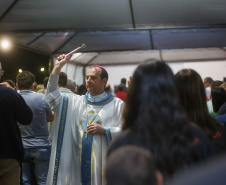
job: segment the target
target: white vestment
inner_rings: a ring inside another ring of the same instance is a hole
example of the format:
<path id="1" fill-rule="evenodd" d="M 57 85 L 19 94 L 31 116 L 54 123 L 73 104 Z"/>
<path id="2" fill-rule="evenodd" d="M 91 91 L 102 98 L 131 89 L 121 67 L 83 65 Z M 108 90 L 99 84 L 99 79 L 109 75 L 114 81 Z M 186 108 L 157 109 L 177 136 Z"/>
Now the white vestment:
<path id="1" fill-rule="evenodd" d="M 106 104 L 95 104 L 95 102 L 101 102 L 101 100 L 106 99 L 107 94 L 106 92 L 97 96 L 89 96 L 90 99 L 94 104 L 87 102 L 85 96 L 80 96 L 73 94 L 61 94 L 58 87 L 58 75 L 51 74 L 45 99 L 51 106 L 55 112 L 55 123 L 52 129 L 52 146 L 51 157 L 47 181 L 48 185 L 56 184 L 61 185 L 103 185 L 105 184 L 102 179 L 104 163 L 105 163 L 106 152 L 109 144 L 116 134 L 121 131 L 121 116 L 124 102 L 117 98 L 113 98 Z M 93 123 L 92 122 L 99 123 L 104 127 L 105 135 L 89 135 L 86 139 L 86 133 L 84 129 L 86 128 L 85 123 Z M 91 149 L 90 158 L 85 149 L 87 146 Z M 85 181 L 81 180 L 85 177 Z M 89 144 L 91 141 L 91 147 Z M 88 163 L 88 169 L 86 168 Z M 83 169 L 83 174 L 81 171 Z M 84 172 L 85 167 L 85 174 Z"/>

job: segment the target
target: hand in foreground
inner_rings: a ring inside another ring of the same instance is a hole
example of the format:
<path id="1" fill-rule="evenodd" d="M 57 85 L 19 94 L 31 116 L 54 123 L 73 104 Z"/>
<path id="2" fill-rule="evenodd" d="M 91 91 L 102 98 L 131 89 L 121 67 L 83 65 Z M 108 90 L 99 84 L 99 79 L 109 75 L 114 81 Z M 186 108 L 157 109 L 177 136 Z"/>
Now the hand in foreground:
<path id="1" fill-rule="evenodd" d="M 6 82 L 2 82 L 4 83 L 0 83 L 1 86 L 10 88 L 14 90 L 16 90 Z"/>
<path id="2" fill-rule="evenodd" d="M 131 76 L 130 75 L 128 82 L 128 87 L 130 87 L 130 85 L 132 82 L 133 77 Z"/>
<path id="3" fill-rule="evenodd" d="M 87 126 L 88 135 L 89 134 L 94 135 L 95 134 L 102 135 L 106 134 L 104 133 L 104 129 L 102 125 L 95 123 L 92 124 Z"/>
<path id="4" fill-rule="evenodd" d="M 72 55 L 67 55 L 67 57 L 64 53 L 63 55 L 58 56 L 53 69 L 52 74 L 59 74 L 61 70 L 61 69 L 70 59 Z"/>

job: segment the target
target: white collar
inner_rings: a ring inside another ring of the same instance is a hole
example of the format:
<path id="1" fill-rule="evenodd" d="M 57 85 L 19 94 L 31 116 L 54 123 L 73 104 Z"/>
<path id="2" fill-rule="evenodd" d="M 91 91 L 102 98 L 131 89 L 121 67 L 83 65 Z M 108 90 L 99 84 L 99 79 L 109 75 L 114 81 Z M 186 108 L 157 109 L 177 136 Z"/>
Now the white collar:
<path id="1" fill-rule="evenodd" d="M 100 101 L 107 97 L 108 94 L 106 92 L 102 92 L 104 93 L 94 96 L 92 96 L 89 92 L 88 97 L 91 101 Z"/>

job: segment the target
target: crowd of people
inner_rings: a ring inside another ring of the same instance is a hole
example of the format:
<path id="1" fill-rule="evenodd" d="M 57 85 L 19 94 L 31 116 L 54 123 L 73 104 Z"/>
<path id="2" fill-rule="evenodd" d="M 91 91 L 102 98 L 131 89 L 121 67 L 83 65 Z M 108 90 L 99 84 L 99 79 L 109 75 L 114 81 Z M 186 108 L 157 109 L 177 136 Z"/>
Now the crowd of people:
<path id="1" fill-rule="evenodd" d="M 25 71 L 17 75 L 15 84 L 12 79 L 0 83 L 0 133 L 1 137 L 0 162 L 0 184 L 18 184 L 22 183 L 27 185 L 35 183 L 39 185 L 49 184 L 60 185 L 162 185 L 184 184 L 189 185 L 209 183 L 216 181 L 220 184 L 224 184 L 226 180 L 220 175 L 225 166 L 218 164 L 226 162 L 224 155 L 226 150 L 226 132 L 225 128 L 226 120 L 226 83 L 219 80 L 214 81 L 211 77 L 206 77 L 203 81 L 199 74 L 193 69 L 183 69 L 174 74 L 171 69 L 165 62 L 151 59 L 142 62 L 137 68 L 127 84 L 127 80 L 122 78 L 120 84 L 112 89 L 108 82 L 108 73 L 104 67 L 96 65 L 90 66 L 86 74 L 86 83 L 78 87 L 73 79 L 68 79 L 67 73 L 61 72 L 62 67 L 69 61 L 71 56 L 59 55 L 50 76 L 43 79 L 43 86 L 35 84 L 35 77 L 31 72 Z M 202 173 L 204 164 L 209 167 L 215 166 L 219 173 L 215 174 L 211 168 L 207 171 L 209 182 Z M 4 74 L 0 62 L 0 78 Z M 191 172 L 195 171 L 198 176 Z"/>

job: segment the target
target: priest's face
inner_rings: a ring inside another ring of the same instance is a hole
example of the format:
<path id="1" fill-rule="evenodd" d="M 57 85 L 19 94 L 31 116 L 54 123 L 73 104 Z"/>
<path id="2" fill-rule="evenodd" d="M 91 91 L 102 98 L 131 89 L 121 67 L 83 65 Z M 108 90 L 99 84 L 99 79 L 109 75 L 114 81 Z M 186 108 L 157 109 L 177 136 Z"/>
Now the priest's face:
<path id="1" fill-rule="evenodd" d="M 93 67 L 89 68 L 89 69 L 86 74 L 86 87 L 88 91 L 89 91 L 91 95 L 95 96 L 103 93 L 104 91 L 104 90 L 107 80 L 106 78 L 102 79 L 101 79 L 100 75 L 101 73 L 101 69 L 97 67 Z"/>

